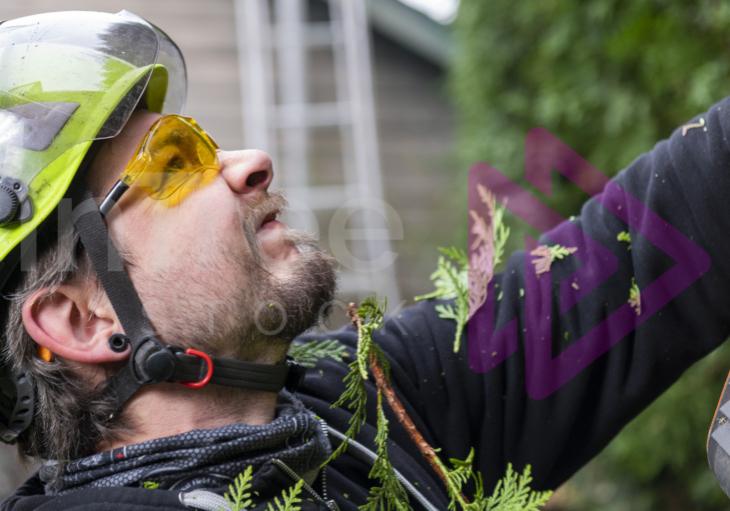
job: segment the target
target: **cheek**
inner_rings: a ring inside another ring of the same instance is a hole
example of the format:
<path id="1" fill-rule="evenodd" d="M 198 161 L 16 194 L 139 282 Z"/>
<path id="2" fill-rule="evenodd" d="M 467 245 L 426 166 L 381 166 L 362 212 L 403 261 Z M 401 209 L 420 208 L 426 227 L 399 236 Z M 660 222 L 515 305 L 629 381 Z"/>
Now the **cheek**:
<path id="1" fill-rule="evenodd" d="M 174 208 L 174 225 L 170 225 L 169 229 L 175 239 L 183 242 L 188 249 L 196 248 L 196 251 L 209 252 L 224 250 L 226 246 L 246 240 L 234 201 L 226 201 L 222 194 L 206 193 L 214 191 L 212 186 L 206 189 L 199 190 L 178 207 Z"/>
<path id="2" fill-rule="evenodd" d="M 189 247 L 194 241 L 184 238 L 190 235 L 177 223 L 170 209 L 159 211 L 157 202 L 148 198 L 134 207 L 124 210 L 114 218 L 111 227 L 115 242 L 121 237 L 122 243 L 116 245 L 121 252 L 126 252 L 129 260 L 133 263 L 133 267 L 145 268 L 145 272 L 154 272 L 174 267 L 179 258 L 181 247 Z"/>
<path id="3" fill-rule="evenodd" d="M 182 270 L 192 273 L 198 273 L 198 266 L 209 267 L 211 262 L 219 260 L 221 254 L 239 253 L 239 248 L 246 245 L 245 236 L 236 211 L 226 207 L 226 204 L 208 197 L 203 193 L 197 193 L 178 207 L 172 208 L 158 207 L 150 224 L 149 239 L 157 240 L 152 246 L 148 246 L 148 251 L 154 254 L 155 265 L 160 269 Z"/>
<path id="4" fill-rule="evenodd" d="M 168 200 L 154 200 L 145 195 L 144 200 L 135 200 L 125 208 L 115 208 L 116 216 L 110 215 L 110 225 L 116 240 L 122 232 L 123 243 L 120 248 L 128 251 L 134 263 L 145 268 L 144 273 L 154 274 L 167 271 L 194 274 L 199 272 L 198 265 L 206 266 L 223 252 L 239 254 L 249 252 L 237 207 L 238 202 L 226 195 L 224 190 L 217 190 L 218 182 L 213 182 L 186 197 L 185 202 L 173 204 Z"/>

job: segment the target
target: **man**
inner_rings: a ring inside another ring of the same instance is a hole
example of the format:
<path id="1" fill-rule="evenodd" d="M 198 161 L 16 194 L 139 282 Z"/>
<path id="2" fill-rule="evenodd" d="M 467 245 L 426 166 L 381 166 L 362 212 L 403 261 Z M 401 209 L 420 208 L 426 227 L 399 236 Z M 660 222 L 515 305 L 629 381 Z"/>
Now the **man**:
<path id="1" fill-rule="evenodd" d="M 285 204 L 279 193 L 268 190 L 273 173 L 269 157 L 257 150 L 221 151 L 193 120 L 160 114 L 175 109 L 182 60 L 173 44 L 160 31 L 131 14 L 55 13 L 0 24 L 0 110 L 4 124 L 1 210 L 6 208 L 3 293 L 9 296 L 5 342 L 7 361 L 0 376 L 2 437 L 48 462 L 1 506 L 3 511 L 104 508 L 125 509 L 226 509 L 220 496 L 237 475 L 254 467 L 252 496 L 262 506 L 301 479 L 307 482 L 302 509 L 357 509 L 369 496 L 377 389 L 368 383 L 368 421 L 344 454 L 321 469 L 353 417 L 350 410 L 329 408 L 343 392 L 346 364 L 323 359 L 298 388 L 295 366 L 284 361 L 290 341 L 316 323 L 335 291 L 334 264 L 305 234 L 290 232 L 275 217 Z M 502 476 L 507 463 L 533 465 L 534 489 L 555 488 L 598 452 L 632 418 L 678 378 L 682 371 L 721 343 L 729 334 L 728 275 L 722 256 L 728 244 L 722 212 L 730 155 L 723 135 L 730 126 L 727 100 L 704 114 L 708 131 L 679 132 L 633 163 L 604 193 L 604 199 L 628 205 L 625 189 L 710 253 L 714 267 L 672 302 L 549 397 L 537 401 L 526 396 L 524 349 L 487 374 L 470 371 L 465 349 L 452 353 L 455 323 L 439 318 L 431 301 L 408 310 L 374 336 L 391 365 L 392 383 L 417 428 L 444 458 L 465 458 L 472 447 L 487 490 Z M 592 199 L 575 224 L 618 256 L 618 271 L 563 316 L 552 299 L 558 354 L 571 343 L 561 335 L 567 329 L 575 339 L 625 303 L 632 275 L 643 289 L 674 263 L 639 235 L 628 252 L 615 238 L 627 226 Z M 392 415 L 389 456 L 405 482 L 414 509 L 446 509 L 449 501 L 441 482 Z M 519 289 L 524 287 L 525 255 L 517 252 L 496 280 L 503 292 L 495 321 L 499 327 L 516 317 L 524 329 Z M 354 356 L 358 332 L 352 327 L 331 334 Z M 551 278 L 560 281 L 581 263 L 570 258 L 554 263 Z M 29 263 L 16 252 L 22 248 L 36 255 Z M 569 242 L 557 227 L 550 238 Z M 87 40 L 75 38 L 83 26 Z"/>

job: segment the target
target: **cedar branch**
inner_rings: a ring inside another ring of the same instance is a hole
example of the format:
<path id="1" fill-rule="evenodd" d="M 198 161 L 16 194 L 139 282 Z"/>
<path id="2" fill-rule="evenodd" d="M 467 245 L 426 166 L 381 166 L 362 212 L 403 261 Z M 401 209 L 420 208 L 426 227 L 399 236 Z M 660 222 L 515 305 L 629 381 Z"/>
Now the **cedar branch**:
<path id="1" fill-rule="evenodd" d="M 441 468 L 437 454 L 431 446 L 425 440 L 422 435 L 418 430 L 391 386 L 380 363 L 376 354 L 372 353 L 370 357 L 370 367 L 375 378 L 376 384 L 379 392 L 382 392 L 399 421 L 415 444 L 434 470 L 439 476 L 448 489 L 450 482 L 446 475 Z M 355 304 L 351 304 L 348 308 L 348 316 L 350 317 L 352 325 L 357 327 L 359 331 L 362 326 L 362 320 L 359 316 Z M 469 501 L 461 492 L 461 496 L 465 503 L 469 503 Z"/>

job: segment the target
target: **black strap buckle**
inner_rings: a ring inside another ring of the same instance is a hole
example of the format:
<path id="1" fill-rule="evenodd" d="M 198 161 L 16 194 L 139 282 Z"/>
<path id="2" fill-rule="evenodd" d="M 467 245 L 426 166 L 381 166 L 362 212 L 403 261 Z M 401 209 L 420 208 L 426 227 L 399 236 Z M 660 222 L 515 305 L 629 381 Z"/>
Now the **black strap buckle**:
<path id="1" fill-rule="evenodd" d="M 303 384 L 306 374 L 307 368 L 297 362 L 292 358 L 287 356 L 287 364 L 290 369 L 285 382 L 285 388 L 292 393 L 296 392 Z"/>
<path id="2" fill-rule="evenodd" d="M 206 353 L 193 349 L 188 349 L 183 352 L 188 355 L 193 355 L 203 359 L 207 365 L 207 371 L 203 379 L 197 382 L 186 382 L 178 381 L 179 384 L 190 388 L 201 388 L 208 384 L 212 378 L 214 370 L 214 363 L 211 357 Z"/>
<path id="3" fill-rule="evenodd" d="M 175 357 L 171 350 L 159 340 L 153 336 L 146 336 L 139 342 L 133 345 L 131 354 L 129 360 L 129 366 L 132 377 L 137 384 L 141 386 L 145 386 L 170 380 L 175 371 L 176 363 Z"/>

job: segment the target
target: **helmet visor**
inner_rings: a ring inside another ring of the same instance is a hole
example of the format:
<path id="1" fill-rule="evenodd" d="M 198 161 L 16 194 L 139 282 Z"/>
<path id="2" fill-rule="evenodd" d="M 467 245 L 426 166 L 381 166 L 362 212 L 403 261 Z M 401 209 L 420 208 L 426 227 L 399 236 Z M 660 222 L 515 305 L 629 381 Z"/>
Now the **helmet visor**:
<path id="1" fill-rule="evenodd" d="M 53 161 L 73 146 L 83 142 L 114 137 L 121 131 L 144 93 L 149 108 L 161 112 L 181 113 L 185 94 L 185 65 L 179 50 L 166 35 L 142 19 L 126 11 L 115 14 L 89 12 L 65 12 L 44 14 L 17 19 L 0 24 L 0 175 L 19 179 L 28 184 Z"/>

